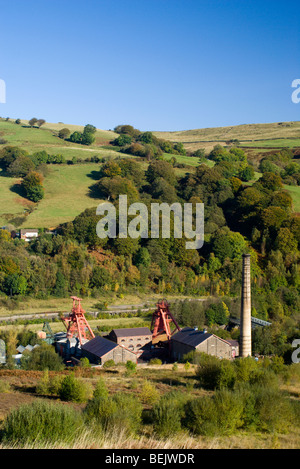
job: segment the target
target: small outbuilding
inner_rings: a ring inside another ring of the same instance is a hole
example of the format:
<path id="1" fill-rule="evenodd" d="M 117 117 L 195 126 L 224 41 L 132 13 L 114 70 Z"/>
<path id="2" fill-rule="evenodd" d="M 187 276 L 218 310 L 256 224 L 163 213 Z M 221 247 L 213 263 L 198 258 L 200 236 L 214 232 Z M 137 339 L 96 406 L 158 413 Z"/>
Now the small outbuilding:
<path id="1" fill-rule="evenodd" d="M 135 353 L 123 347 L 112 341 L 100 336 L 95 337 L 81 346 L 81 356 L 89 359 L 90 363 L 94 364 L 103 365 L 107 360 L 112 360 L 116 363 L 125 363 L 128 361 L 137 362 L 137 357 Z"/>
<path id="2" fill-rule="evenodd" d="M 191 352 L 202 352 L 222 358 L 232 359 L 236 354 L 236 350 L 235 345 L 213 334 L 209 333 L 205 330 L 200 331 L 196 329 L 188 327 L 184 328 L 171 337 L 171 356 L 173 360 L 181 360 L 183 356 Z"/>

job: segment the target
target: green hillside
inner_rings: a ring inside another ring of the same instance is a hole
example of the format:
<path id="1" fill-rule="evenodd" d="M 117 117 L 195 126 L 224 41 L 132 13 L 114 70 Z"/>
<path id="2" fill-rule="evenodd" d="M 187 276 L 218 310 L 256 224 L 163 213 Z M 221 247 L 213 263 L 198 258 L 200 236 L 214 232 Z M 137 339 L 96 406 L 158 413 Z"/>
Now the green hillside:
<path id="1" fill-rule="evenodd" d="M 28 121 L 22 120 L 20 124 L 16 124 L 14 120 L 8 120 L 0 119 L 0 149 L 8 145 L 17 146 L 31 153 L 44 150 L 50 155 L 62 154 L 66 161 L 74 159 L 81 160 L 81 164 L 48 165 L 48 173 L 44 180 L 45 198 L 36 204 L 30 201 L 21 195 L 20 190 L 21 179 L 4 176 L 0 178 L 0 195 L 1 199 L 0 218 L 0 225 L 12 224 L 17 227 L 28 228 L 53 228 L 61 223 L 73 220 L 76 216 L 87 208 L 97 206 L 100 200 L 91 197 L 90 186 L 95 182 L 94 176 L 99 170 L 101 163 L 90 163 L 90 157 L 98 157 L 102 162 L 108 159 L 123 158 L 132 156 L 121 152 L 109 143 L 119 135 L 111 130 L 96 129 L 94 144 L 88 146 L 74 143 L 58 137 L 58 132 L 63 128 L 67 128 L 72 132 L 76 131 L 83 132 L 83 126 L 60 123 L 45 123 L 41 128 L 29 126 Z M 240 146 L 247 146 L 246 152 L 249 161 L 253 163 L 256 171 L 254 181 L 261 176 L 257 169 L 259 161 L 276 143 L 291 148 L 293 142 L 296 146 L 300 144 L 300 121 L 289 123 L 257 124 L 219 128 L 201 129 L 178 132 L 153 132 L 154 136 L 175 142 L 182 142 L 186 151 L 186 155 L 179 154 L 175 155 L 164 153 L 163 158 L 168 161 L 175 157 L 177 164 L 175 171 L 176 175 L 182 177 L 188 172 L 193 172 L 199 164 L 199 158 L 191 156 L 191 152 L 203 147 L 207 152 L 215 145 L 237 139 Z M 285 186 L 292 196 L 295 211 L 300 211 L 300 193 L 298 186 Z M 136 158 L 145 170 L 148 164 L 144 158 Z M 214 161 L 206 160 L 206 164 L 213 167 Z M 259 151 L 251 148 L 259 145 L 263 147 Z"/>
<path id="2" fill-rule="evenodd" d="M 277 148 L 281 147 L 292 148 L 300 146 L 300 121 L 298 122 L 288 122 L 261 124 L 247 124 L 234 126 L 209 128 L 170 132 L 161 132 L 157 131 L 153 132 L 157 137 L 162 138 L 176 142 L 182 142 L 188 150 L 194 150 L 198 148 L 204 148 L 208 151 L 212 149 L 215 144 L 226 144 L 228 141 L 237 139 L 240 143 L 241 147 Z"/>
<path id="3" fill-rule="evenodd" d="M 250 253 L 252 272 L 252 316 L 272 323 L 270 336 L 256 335 L 253 345 L 254 352 L 263 355 L 278 355 L 288 361 L 291 341 L 299 335 L 297 313 L 300 309 L 300 216 L 300 180 L 299 151 L 268 149 L 253 156 L 252 150 L 239 148 L 234 138 L 239 135 L 236 128 L 227 133 L 232 138 L 210 151 L 190 151 L 180 142 L 176 143 L 155 136 L 149 131 L 144 132 L 127 125 L 115 127 L 116 133 L 89 128 L 92 135 L 79 135 L 78 144 L 71 143 L 74 138 L 58 138 L 59 125 L 46 124 L 43 129 L 1 120 L 0 125 L 1 133 L 0 166 L 1 227 L 7 226 L 8 230 L 23 228 L 57 229 L 57 237 L 42 232 L 34 242 L 26 243 L 14 238 L 5 230 L 0 230 L 0 307 L 13 309 L 21 305 L 29 309 L 22 299 L 33 301 L 50 300 L 43 306 L 49 310 L 52 299 L 61 300 L 76 295 L 89 300 L 97 310 L 124 298 L 136 298 L 135 303 L 142 303 L 155 295 L 168 298 L 188 297 L 207 298 L 205 302 L 171 305 L 179 324 L 213 328 L 227 324 L 229 316 L 238 317 L 240 312 L 241 270 L 241 255 Z M 147 237 L 97 237 L 96 228 L 99 218 L 94 210 L 102 199 L 117 203 L 120 194 L 126 194 L 130 203 L 139 201 L 151 208 L 151 203 L 182 204 L 202 202 L 204 206 L 204 249 L 187 249 L 186 236 L 180 239 L 171 232 L 169 236 Z M 274 137 L 272 124 L 262 135 L 265 139 Z M 60 147 L 69 152 L 68 158 L 58 158 L 57 153 Z M 93 155 L 78 160 L 72 151 Z M 238 339 L 234 331 L 224 331 L 226 338 Z M 95 132 L 96 138 L 90 146 L 92 138 Z"/>
<path id="4" fill-rule="evenodd" d="M 83 126 L 45 123 L 42 128 L 32 127 L 29 126 L 28 121 L 22 120 L 19 125 L 12 120 L 7 121 L 2 119 L 0 122 L 0 139 L 4 139 L 7 142 L 6 145 L 13 145 L 21 147 L 31 153 L 44 150 L 46 149 L 49 154 L 62 154 L 67 159 L 71 159 L 74 157 L 84 159 L 93 155 L 97 155 L 101 157 L 105 157 L 110 155 L 114 156 L 115 152 L 111 149 L 102 148 L 107 144 L 118 135 L 111 131 L 105 131 L 97 129 L 95 137 L 96 137 L 94 144 L 88 147 L 64 140 L 58 137 L 58 132 L 63 128 L 68 128 L 71 132 L 83 130 Z"/>

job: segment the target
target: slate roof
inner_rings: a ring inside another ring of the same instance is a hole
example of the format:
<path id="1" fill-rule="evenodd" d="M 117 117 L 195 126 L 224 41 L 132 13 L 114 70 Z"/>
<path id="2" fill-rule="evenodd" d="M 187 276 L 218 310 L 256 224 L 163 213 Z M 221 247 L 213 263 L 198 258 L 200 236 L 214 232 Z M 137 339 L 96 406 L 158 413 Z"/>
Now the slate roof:
<path id="1" fill-rule="evenodd" d="M 194 328 L 186 327 L 181 330 L 181 331 L 177 332 L 174 336 L 171 337 L 171 340 L 185 344 L 194 347 L 198 346 L 198 345 L 206 340 L 214 334 L 207 333 L 202 331 L 196 330 Z"/>
<path id="2" fill-rule="evenodd" d="M 96 337 L 92 339 L 86 343 L 81 346 L 81 349 L 86 351 L 98 357 L 102 357 L 115 348 L 119 346 L 115 343 L 111 341 L 100 336 L 96 336 Z"/>
<path id="3" fill-rule="evenodd" d="M 149 328 L 147 327 L 140 327 L 138 328 L 129 328 L 113 329 L 112 331 L 116 336 L 117 337 L 126 337 L 152 335 L 152 334 Z"/>
<path id="4" fill-rule="evenodd" d="M 188 345 L 192 347 L 197 347 L 201 343 L 208 339 L 209 337 L 213 336 L 225 343 L 231 346 L 237 346 L 239 342 L 235 341 L 226 340 L 217 336 L 213 334 L 201 331 L 189 327 L 185 327 L 178 332 L 173 336 L 171 337 L 171 341 L 176 341 Z"/>

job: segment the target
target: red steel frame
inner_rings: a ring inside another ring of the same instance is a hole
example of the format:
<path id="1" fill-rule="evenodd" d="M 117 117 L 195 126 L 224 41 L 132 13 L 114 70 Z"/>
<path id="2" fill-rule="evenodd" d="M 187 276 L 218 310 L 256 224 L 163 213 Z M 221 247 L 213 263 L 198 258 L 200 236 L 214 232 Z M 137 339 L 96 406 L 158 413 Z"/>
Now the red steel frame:
<path id="1" fill-rule="evenodd" d="M 158 336 L 165 333 L 167 335 L 167 339 L 170 340 L 171 336 L 176 332 L 176 330 L 180 331 L 181 330 L 172 314 L 169 309 L 169 306 L 166 300 L 161 300 L 163 301 L 158 302 L 156 311 L 153 313 L 152 320 L 151 328 L 154 340 Z M 174 323 L 175 328 L 172 332 L 170 323 Z"/>
<path id="2" fill-rule="evenodd" d="M 78 337 L 81 346 L 84 339 L 88 340 L 95 337 L 95 336 L 85 317 L 85 312 L 81 306 L 81 298 L 75 297 L 77 296 L 72 296 L 73 304 L 72 310 L 69 316 L 61 318 L 65 325 L 67 330 L 67 338 L 69 339 L 74 336 Z M 88 329 L 89 333 L 85 330 Z"/>

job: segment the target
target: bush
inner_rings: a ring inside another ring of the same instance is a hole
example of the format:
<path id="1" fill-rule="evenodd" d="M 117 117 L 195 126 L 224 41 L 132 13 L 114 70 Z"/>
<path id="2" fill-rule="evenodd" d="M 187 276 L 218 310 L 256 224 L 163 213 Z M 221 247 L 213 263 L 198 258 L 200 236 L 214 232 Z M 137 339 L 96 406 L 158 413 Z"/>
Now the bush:
<path id="1" fill-rule="evenodd" d="M 159 397 L 159 393 L 155 386 L 150 382 L 146 380 L 147 381 L 144 381 L 140 395 L 140 398 L 143 404 L 147 404 L 152 405 L 154 404 L 158 401 Z"/>
<path id="2" fill-rule="evenodd" d="M 99 379 L 96 384 L 96 387 L 93 393 L 93 397 L 96 398 L 107 398 L 109 394 L 109 393 L 104 380 L 103 378 L 99 378 Z"/>
<path id="3" fill-rule="evenodd" d="M 218 421 L 216 408 L 213 401 L 211 397 L 207 396 L 196 398 L 188 401 L 185 407 L 185 416 L 183 422 L 185 427 L 186 427 L 192 432 L 199 435 L 209 435 L 207 436 L 215 435 Z"/>
<path id="4" fill-rule="evenodd" d="M 43 371 L 47 369 L 51 371 L 59 371 L 65 368 L 62 359 L 56 352 L 52 345 L 44 343 L 42 345 L 34 349 L 28 355 L 21 357 L 21 365 L 22 369 L 29 370 L 36 370 Z"/>
<path id="5" fill-rule="evenodd" d="M 153 365 L 156 364 L 160 365 L 162 364 L 162 360 L 158 358 L 153 358 L 149 361 L 149 365 Z"/>
<path id="6" fill-rule="evenodd" d="M 54 437 L 56 442 L 70 442 L 77 438 L 83 426 L 83 421 L 81 413 L 71 407 L 58 403 L 46 403 L 38 400 L 38 401 L 21 406 L 10 413 L 6 418 L 3 425 L 2 438 L 3 443 L 26 445 L 38 442 L 43 443 L 53 443 Z"/>
<path id="7" fill-rule="evenodd" d="M 252 357 L 247 357 L 245 358 L 240 358 L 236 359 L 233 363 L 236 373 L 236 379 L 238 383 L 249 382 L 251 376 L 257 371 L 258 367 L 258 362 Z"/>
<path id="8" fill-rule="evenodd" d="M 103 368 L 108 368 L 112 367 L 116 365 L 114 361 L 114 360 L 111 359 L 107 361 L 103 364 Z"/>
<path id="9" fill-rule="evenodd" d="M 293 420 L 293 409 L 291 404 L 281 391 L 263 386 L 258 386 L 255 390 L 255 411 L 257 415 L 257 430 L 269 432 L 287 432 Z"/>
<path id="10" fill-rule="evenodd" d="M 35 390 L 37 394 L 46 396 L 47 395 L 53 395 L 58 396 L 62 382 L 64 378 L 64 376 L 59 375 L 55 375 L 52 377 L 49 376 L 49 372 L 48 369 L 45 369 L 43 375 L 41 379 L 38 383 Z"/>
<path id="11" fill-rule="evenodd" d="M 118 412 L 118 419 L 117 426 L 120 430 L 125 431 L 127 435 L 133 435 L 137 433 L 140 428 L 142 421 L 142 411 L 143 409 L 141 404 L 136 398 L 136 397 L 130 394 L 121 393 L 119 392 L 112 397 L 117 406 Z"/>
<path id="12" fill-rule="evenodd" d="M 189 361 L 186 361 L 184 365 L 185 372 L 186 371 L 188 371 L 190 369 L 191 365 Z"/>
<path id="13" fill-rule="evenodd" d="M 105 398 L 103 397 L 96 397 L 90 400 L 89 400 L 84 411 L 84 415 L 87 422 L 90 423 L 99 425 L 104 431 L 108 431 L 109 427 L 112 427 L 116 424 L 118 416 L 118 411 L 117 406 L 114 400 L 110 397 Z"/>
<path id="14" fill-rule="evenodd" d="M 215 396 L 206 396 L 190 400 L 185 407 L 185 412 L 184 425 L 191 430 L 195 434 L 211 436 L 225 434 L 231 434 L 238 428 L 242 426 L 243 422 L 242 418 L 244 407 L 244 401 L 235 392 L 225 389 L 216 391 Z"/>
<path id="15" fill-rule="evenodd" d="M 129 376 L 137 372 L 137 364 L 129 360 L 126 363 L 126 376 Z"/>
<path id="16" fill-rule="evenodd" d="M 74 374 L 70 374 L 72 375 L 67 376 L 62 380 L 61 385 L 59 391 L 59 395 L 60 399 L 66 401 L 79 402 L 86 402 L 92 393 L 91 387 L 81 380 L 75 378 Z"/>
<path id="17" fill-rule="evenodd" d="M 151 415 L 154 430 L 160 437 L 166 438 L 180 431 L 182 427 L 181 424 L 182 419 L 184 416 L 184 406 L 188 397 L 185 394 L 177 392 L 170 392 L 170 393 L 163 395 L 157 403 L 153 407 Z"/>
<path id="18" fill-rule="evenodd" d="M 218 389 L 226 387 L 233 388 L 235 383 L 236 377 L 236 373 L 232 363 L 225 359 L 222 360 L 214 356 L 202 354 L 198 368 L 196 373 L 199 380 L 200 384 L 203 388 L 211 390 Z"/>
<path id="19" fill-rule="evenodd" d="M 244 403 L 242 398 L 238 394 L 227 389 L 222 389 L 216 392 L 213 398 L 217 416 L 217 425 L 219 434 L 231 434 L 237 429 L 241 427 L 243 423 L 242 416 L 243 418 Z"/>
<path id="20" fill-rule="evenodd" d="M 49 376 L 49 372 L 47 368 L 46 370 L 44 370 L 43 376 L 41 380 L 38 383 L 35 390 L 37 394 L 41 395 L 45 395 L 49 394 L 50 381 Z"/>
<path id="21" fill-rule="evenodd" d="M 110 431 L 114 432 L 116 431 L 125 432 L 128 436 L 136 433 L 140 427 L 142 419 L 142 407 L 139 401 L 134 396 L 122 393 L 118 393 L 111 397 L 95 397 L 89 401 L 85 409 L 84 414 L 87 422 L 98 425 L 104 432 Z"/>
<path id="22" fill-rule="evenodd" d="M 293 414 L 293 406 L 281 391 L 277 389 L 267 387 L 260 385 L 252 385 L 248 384 L 239 384 L 234 391 L 226 389 L 217 390 L 214 396 L 207 396 L 198 398 L 188 401 L 185 407 L 185 415 L 183 422 L 186 427 L 195 434 L 212 436 L 225 434 L 227 435 L 231 434 L 240 428 L 253 431 L 276 432 L 285 432 L 296 419 Z"/>

